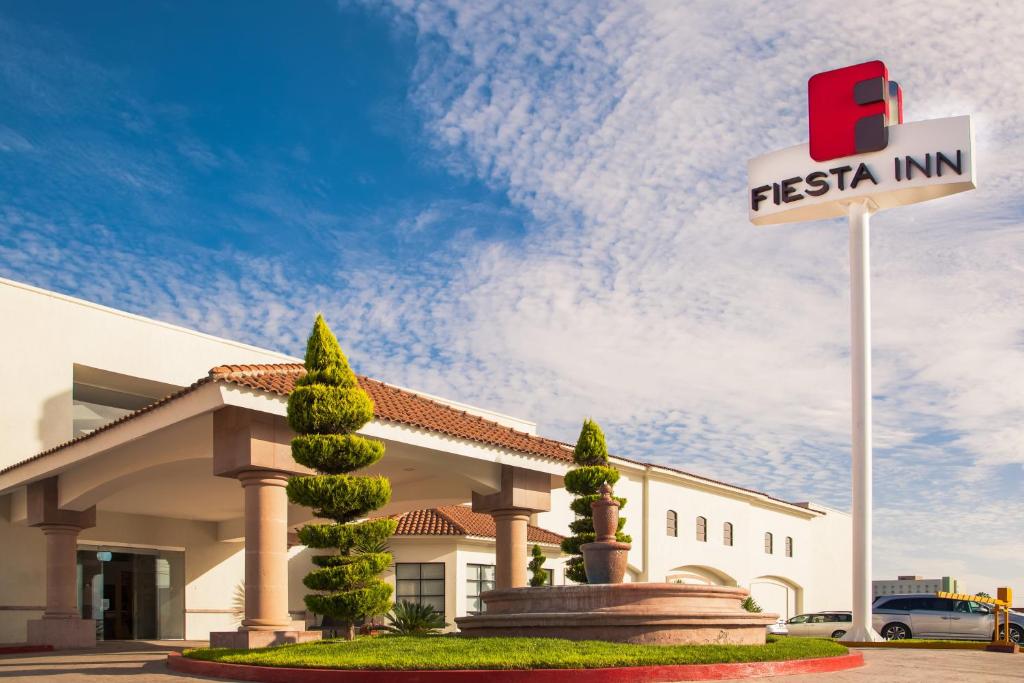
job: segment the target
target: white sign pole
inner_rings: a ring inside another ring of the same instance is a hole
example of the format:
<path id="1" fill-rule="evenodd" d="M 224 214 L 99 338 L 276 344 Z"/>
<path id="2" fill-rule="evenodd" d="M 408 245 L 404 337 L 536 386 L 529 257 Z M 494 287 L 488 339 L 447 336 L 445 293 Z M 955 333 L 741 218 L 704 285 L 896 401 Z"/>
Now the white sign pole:
<path id="1" fill-rule="evenodd" d="M 853 526 L 852 569 L 853 619 L 843 641 L 866 642 L 883 640 L 872 626 L 872 522 L 871 349 L 869 223 L 870 215 L 877 211 L 935 199 L 977 188 L 973 153 L 974 129 L 969 115 L 889 126 L 886 149 L 823 162 L 814 161 L 807 143 L 766 154 L 748 161 L 749 219 L 756 225 L 770 225 L 849 216 L 850 232 L 852 441 L 852 522 Z"/>
<path id="2" fill-rule="evenodd" d="M 872 622 L 872 417 L 870 282 L 870 217 L 876 206 L 868 198 L 850 202 L 848 206 L 849 224 L 851 320 L 852 455 L 853 591 L 853 618 L 850 630 L 843 636 L 843 640 L 858 642 L 882 641 L 882 637 L 874 630 Z"/>

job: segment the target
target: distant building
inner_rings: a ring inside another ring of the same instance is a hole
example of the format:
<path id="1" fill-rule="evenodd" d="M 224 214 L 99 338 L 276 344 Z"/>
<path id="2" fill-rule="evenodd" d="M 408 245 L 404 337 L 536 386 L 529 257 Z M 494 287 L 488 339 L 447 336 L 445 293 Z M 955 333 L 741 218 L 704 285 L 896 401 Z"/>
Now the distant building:
<path id="1" fill-rule="evenodd" d="M 897 594 L 945 592 L 959 593 L 957 579 L 948 576 L 937 579 L 926 579 L 921 576 L 907 575 L 901 575 L 895 580 L 876 580 L 872 582 L 873 597 Z"/>

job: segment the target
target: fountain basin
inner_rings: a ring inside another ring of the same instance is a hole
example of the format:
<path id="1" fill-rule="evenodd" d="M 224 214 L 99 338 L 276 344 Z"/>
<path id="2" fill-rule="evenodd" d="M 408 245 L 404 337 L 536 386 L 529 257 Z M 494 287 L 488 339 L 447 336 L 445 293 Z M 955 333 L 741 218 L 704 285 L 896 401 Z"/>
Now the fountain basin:
<path id="1" fill-rule="evenodd" d="M 486 591 L 481 596 L 486 606 L 485 614 L 457 618 L 456 622 L 463 635 L 476 637 L 517 636 L 564 638 L 572 640 L 599 640 L 643 644 L 765 644 L 766 626 L 778 619 L 776 614 L 746 612 L 740 604 L 749 591 L 736 587 L 657 583 L 627 583 L 503 589 Z"/>

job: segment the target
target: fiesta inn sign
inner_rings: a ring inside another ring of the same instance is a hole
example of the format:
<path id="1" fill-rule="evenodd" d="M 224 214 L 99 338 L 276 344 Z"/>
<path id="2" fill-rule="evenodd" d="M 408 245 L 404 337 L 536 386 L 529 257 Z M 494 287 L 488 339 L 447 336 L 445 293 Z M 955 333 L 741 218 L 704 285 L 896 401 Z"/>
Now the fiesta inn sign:
<path id="1" fill-rule="evenodd" d="M 883 62 L 876 61 L 815 75 L 808 83 L 810 141 L 806 143 L 763 155 L 748 162 L 749 218 L 757 226 L 845 216 L 850 200 L 867 198 L 880 210 L 946 196 L 977 187 L 973 150 L 974 134 L 970 116 L 964 116 L 908 123 L 902 121 L 902 91 L 889 78 Z"/>
<path id="2" fill-rule="evenodd" d="M 976 185 L 972 124 L 969 115 L 904 124 L 902 89 L 888 78 L 886 66 L 878 60 L 817 74 L 808 81 L 809 143 L 763 155 L 748 162 L 749 218 L 756 226 L 849 216 L 851 368 L 852 619 L 842 640 L 860 642 L 882 640 L 872 626 L 871 589 L 872 513 L 872 443 L 870 233 L 870 216 L 877 211 L 974 189 Z"/>

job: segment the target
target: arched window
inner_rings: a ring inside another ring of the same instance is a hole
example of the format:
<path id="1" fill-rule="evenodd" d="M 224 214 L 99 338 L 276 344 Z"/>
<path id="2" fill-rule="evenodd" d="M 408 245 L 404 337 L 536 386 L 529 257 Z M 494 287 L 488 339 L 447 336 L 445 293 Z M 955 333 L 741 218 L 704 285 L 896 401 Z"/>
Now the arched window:
<path id="1" fill-rule="evenodd" d="M 785 537 L 785 557 L 793 557 L 793 541 L 792 537 Z"/>
<path id="2" fill-rule="evenodd" d="M 696 518 L 696 540 L 702 542 L 706 542 L 707 538 L 707 519 L 701 515 Z"/>
<path id="3" fill-rule="evenodd" d="M 725 522 L 723 526 L 723 544 L 727 546 L 733 546 L 733 525 L 729 522 Z"/>
<path id="4" fill-rule="evenodd" d="M 773 537 L 770 532 L 766 532 L 764 536 L 764 549 L 766 554 L 773 554 Z"/>
<path id="5" fill-rule="evenodd" d="M 673 537 L 677 537 L 678 533 L 677 520 L 677 513 L 670 509 L 667 513 L 667 535 Z"/>

